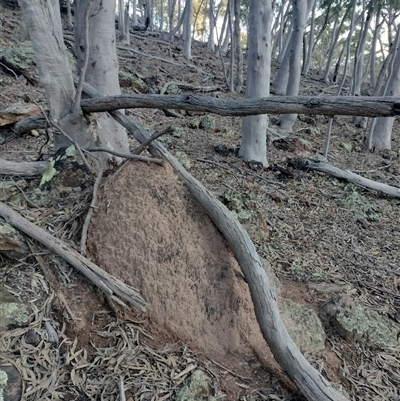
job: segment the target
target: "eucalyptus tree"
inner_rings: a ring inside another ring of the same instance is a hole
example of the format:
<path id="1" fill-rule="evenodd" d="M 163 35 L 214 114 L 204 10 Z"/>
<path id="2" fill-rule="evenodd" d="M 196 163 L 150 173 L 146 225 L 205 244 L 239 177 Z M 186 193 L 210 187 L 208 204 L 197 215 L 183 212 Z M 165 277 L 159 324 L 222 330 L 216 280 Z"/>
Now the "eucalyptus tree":
<path id="1" fill-rule="evenodd" d="M 307 20 L 307 15 L 312 8 L 315 0 L 308 0 L 307 2 L 303 0 L 292 0 L 293 10 L 293 30 L 290 48 L 287 52 L 289 54 L 283 58 L 282 64 L 285 62 L 289 64 L 286 88 L 285 94 L 289 96 L 298 96 L 301 74 L 301 60 L 302 52 L 303 36 Z M 280 117 L 279 125 L 286 130 L 291 131 L 294 123 L 297 117 L 297 114 L 285 114 Z"/>
<path id="2" fill-rule="evenodd" d="M 35 62 L 38 68 L 41 82 L 45 89 L 45 95 L 49 110 L 49 117 L 61 130 L 82 147 L 100 146 L 124 153 L 128 152 L 128 143 L 126 130 L 122 129 L 108 116 L 85 118 L 80 107 L 80 93 L 75 91 L 73 76 L 73 72 L 68 60 L 63 38 L 61 19 L 58 2 L 47 0 L 18 0 L 27 26 L 34 51 Z M 107 93 L 120 94 L 118 78 L 118 64 L 115 43 L 115 0 L 77 0 L 76 5 L 74 26 L 76 31 L 75 41 L 78 54 L 78 66 L 86 71 L 84 79 L 100 91 Z M 71 144 L 68 138 L 59 132 L 54 134 L 54 145 L 56 149 Z M 104 153 L 101 157 L 103 168 L 107 167 L 109 155 Z M 88 29 L 83 28 L 89 23 Z"/>
<path id="3" fill-rule="evenodd" d="M 186 11 L 186 15 L 184 21 L 183 40 L 184 38 L 184 57 L 188 60 L 192 59 L 191 58 L 191 54 L 192 32 L 192 27 L 193 5 L 193 0 L 186 0 L 186 4 L 185 7 Z"/>
<path id="4" fill-rule="evenodd" d="M 372 121 L 367 140 L 368 150 L 382 150 L 391 149 L 391 136 L 395 117 L 378 117 Z M 389 70 L 389 75 L 386 82 L 383 93 L 384 96 L 400 96 L 400 26 L 398 26 L 394 50 L 391 64 Z"/>
<path id="5" fill-rule="evenodd" d="M 269 91 L 271 56 L 271 35 L 272 11 L 271 0 L 250 0 L 248 50 L 248 64 L 247 71 L 246 98 L 269 97 Z M 267 157 L 267 153 L 266 134 L 268 126 L 268 115 L 245 116 L 242 121 L 242 137 L 239 155 L 247 161 L 256 161 L 260 163 L 264 166 L 268 166 Z"/>

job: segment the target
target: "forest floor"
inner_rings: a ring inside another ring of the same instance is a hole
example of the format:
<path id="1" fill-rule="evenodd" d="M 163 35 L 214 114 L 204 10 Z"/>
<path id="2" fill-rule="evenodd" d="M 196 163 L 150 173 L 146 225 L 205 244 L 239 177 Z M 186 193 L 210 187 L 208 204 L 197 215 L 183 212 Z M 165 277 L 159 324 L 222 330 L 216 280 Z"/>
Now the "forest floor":
<path id="1" fill-rule="evenodd" d="M 240 143 L 240 118 L 174 111 L 134 109 L 126 112 L 153 133 L 172 126 L 173 133 L 160 138 L 168 150 L 175 155 L 188 171 L 236 213 L 252 238 L 261 257 L 268 261 L 280 283 L 280 296 L 300 303 L 316 311 L 335 294 L 347 293 L 352 300 L 400 322 L 400 270 L 399 201 L 317 172 L 293 170 L 287 160 L 295 156 L 318 158 L 323 147 L 328 118 L 323 116 L 299 116 L 292 133 L 285 137 L 277 125 L 278 116 L 270 116 L 268 155 L 270 167 L 261 171 L 253 169 L 237 157 L 236 152 Z M 118 314 L 117 320 L 97 289 L 44 248 L 35 248 L 46 262 L 59 267 L 60 288 L 75 320 L 65 313 L 63 306 L 36 258 L 13 262 L 2 258 L 0 268 L 0 281 L 33 307 L 34 318 L 29 328 L 2 333 L 1 352 L 14 360 L 25 380 L 25 400 L 63 400 L 117 399 L 119 377 L 129 376 L 126 386 L 127 400 L 157 400 L 174 399 L 182 383 L 195 369 L 200 368 L 208 375 L 211 393 L 216 399 L 239 400 L 293 400 L 302 398 L 289 390 L 255 358 L 215 359 L 204 351 L 206 341 L 187 338 L 189 347 L 181 338 L 135 314 Z M 164 93 L 201 94 L 223 98 L 242 98 L 244 94 L 232 94 L 227 90 L 220 59 L 202 43 L 193 42 L 193 60 L 188 63 L 183 59 L 183 43 L 178 37 L 167 43 L 158 33 L 133 33 L 131 45 L 119 48 L 121 86 L 124 93 Z M 340 383 L 353 400 L 398 400 L 400 384 L 399 348 L 372 347 L 360 342 L 345 342 L 332 327 L 327 330 L 326 350 L 310 357 L 310 362 L 332 382 Z M 366 130 L 354 127 L 351 117 L 335 117 L 328 160 L 334 165 L 377 181 L 400 187 L 400 142 L 398 121 L 394 123 L 392 151 L 369 153 L 364 144 Z M 91 198 L 86 195 L 78 200 L 54 201 L 51 208 L 33 208 L 27 204 L 19 210 L 23 215 L 74 246 L 78 245 L 82 223 Z M 16 161 L 35 160 L 41 150 L 49 154 L 53 151 L 42 129 L 37 137 L 32 135 L 16 136 L 8 126 L 0 129 L 1 141 L 0 157 Z M 0 68 L 0 91 L 1 107 L 26 101 L 28 95 L 45 107 L 44 90 L 12 75 L 5 68 Z M 4 7 L 1 17 L 0 43 L 3 50 L 16 46 L 20 38 L 19 11 Z M 335 86 L 323 83 L 318 72 L 313 69 L 307 77 L 302 77 L 300 95 L 319 96 L 337 93 Z M 46 320 L 52 322 L 60 338 L 58 348 L 47 342 L 43 324 Z M 174 193 L 165 193 L 171 208 L 183 208 L 177 196 L 188 197 L 184 189 L 174 187 Z M 154 183 L 140 167 L 136 174 L 131 162 L 129 171 L 137 181 L 123 181 L 124 185 L 139 185 L 140 181 Z M 142 224 L 157 220 L 149 207 L 133 225 L 140 232 Z M 24 190 L 28 198 L 38 185 L 39 179 L 25 180 Z M 34 329 L 38 340 L 35 348 L 25 342 L 28 329 Z M 106 231 L 113 245 L 126 240 L 122 233 Z M 133 354 L 137 363 L 133 371 L 124 364 Z M 173 236 L 182 226 L 171 226 L 165 236 Z M 229 58 L 223 56 L 224 69 L 228 70 Z M 169 171 L 162 180 L 174 181 Z M 132 199 L 125 194 L 121 205 Z M 220 248 L 216 245 L 211 251 L 218 255 Z M 277 65 L 274 61 L 272 75 L 276 75 Z M 108 201 L 103 189 L 103 207 Z M 97 217 L 97 226 L 101 225 L 101 217 Z M 138 145 L 132 138 L 132 148 Z"/>

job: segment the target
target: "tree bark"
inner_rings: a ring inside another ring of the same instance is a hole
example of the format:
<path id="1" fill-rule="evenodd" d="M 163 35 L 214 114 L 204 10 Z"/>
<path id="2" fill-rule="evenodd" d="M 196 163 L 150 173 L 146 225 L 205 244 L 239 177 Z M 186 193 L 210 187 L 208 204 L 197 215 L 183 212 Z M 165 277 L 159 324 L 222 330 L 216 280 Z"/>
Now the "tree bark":
<path id="1" fill-rule="evenodd" d="M 93 99 L 85 99 L 81 100 L 81 107 L 87 113 L 111 111 L 119 109 L 138 108 L 167 109 L 177 109 L 210 113 L 222 115 L 243 117 L 249 115 L 290 113 L 307 114 L 317 114 L 330 116 L 339 115 L 357 115 L 371 117 L 400 115 L 400 97 L 368 97 L 318 96 L 314 97 L 304 96 L 293 97 L 289 96 L 277 96 L 264 98 L 235 100 L 219 99 L 213 97 L 189 95 L 149 95 L 130 95 L 110 96 Z"/>
<path id="2" fill-rule="evenodd" d="M 307 3 L 303 0 L 293 0 L 293 20 L 294 24 L 293 29 L 293 35 L 290 50 L 290 55 L 289 74 L 286 95 L 291 96 L 298 96 L 301 74 L 301 64 L 302 42 L 305 27 L 307 19 Z M 291 131 L 294 123 L 297 118 L 297 114 L 285 114 L 280 117 L 279 124 L 283 130 Z"/>
<path id="3" fill-rule="evenodd" d="M 272 12 L 271 0 L 250 0 L 249 23 L 248 54 L 248 62 L 246 92 L 246 98 L 252 98 L 269 97 L 269 92 L 271 54 L 271 34 Z M 242 135 L 241 144 L 239 155 L 247 161 L 256 161 L 262 163 L 263 166 L 268 166 L 267 157 L 267 150 L 266 135 L 268 124 L 268 115 L 250 116 L 243 118 L 241 131 Z"/>
<path id="4" fill-rule="evenodd" d="M 244 82 L 243 75 L 243 53 L 241 41 L 240 15 L 240 8 L 241 0 L 233 0 L 234 4 L 234 40 L 232 43 L 232 47 L 235 46 L 236 62 L 236 76 L 235 89 L 236 93 L 240 93 Z"/>
<path id="5" fill-rule="evenodd" d="M 379 117 L 374 122 L 368 136 L 368 150 L 376 150 L 391 149 L 391 137 L 394 121 L 394 117 L 386 118 Z M 384 95 L 387 96 L 400 96 L 400 46 L 397 42 L 391 73 L 387 79 L 386 88 Z M 400 36 L 398 31 L 397 37 Z"/>
<path id="6" fill-rule="evenodd" d="M 192 59 L 191 58 L 191 53 L 192 31 L 192 26 L 193 4 L 193 0 L 186 0 L 185 10 L 186 10 L 186 16 L 184 22 L 184 57 L 188 60 Z"/>
<path id="7" fill-rule="evenodd" d="M 81 0 L 76 4 L 75 23 L 75 51 L 77 58 L 77 64 L 78 72 L 82 68 L 86 51 L 90 53 L 85 76 L 85 81 L 101 92 L 113 95 L 121 95 L 118 74 L 118 61 L 116 51 L 116 41 L 114 23 L 115 0 L 95 0 L 92 5 L 90 13 L 88 35 L 89 33 L 89 48 L 87 49 L 83 46 L 85 34 L 86 21 L 84 21 L 84 14 L 90 0 Z M 125 129 L 118 124 L 107 114 L 96 115 L 100 129 L 97 130 L 96 146 L 103 147 L 123 153 L 127 153 L 129 150 L 127 133 Z M 107 168 L 107 164 L 111 157 L 109 154 L 102 154 L 98 156 L 104 168 Z M 122 20 L 124 17 L 124 9 L 120 13 Z"/>
<path id="8" fill-rule="evenodd" d="M 19 3 L 27 26 L 34 51 L 34 58 L 39 71 L 40 80 L 45 89 L 45 94 L 49 109 L 50 118 L 61 126 L 61 128 L 79 144 L 85 146 L 89 144 L 89 138 L 85 134 L 87 128 L 82 116 L 73 126 L 70 121 L 74 105 L 75 91 L 73 80 L 72 73 L 66 53 L 62 31 L 60 11 L 58 2 L 47 2 L 45 3 L 40 0 L 20 0 Z M 64 137 L 56 134 L 54 137 L 54 144 L 56 149 L 66 145 L 68 142 Z"/>

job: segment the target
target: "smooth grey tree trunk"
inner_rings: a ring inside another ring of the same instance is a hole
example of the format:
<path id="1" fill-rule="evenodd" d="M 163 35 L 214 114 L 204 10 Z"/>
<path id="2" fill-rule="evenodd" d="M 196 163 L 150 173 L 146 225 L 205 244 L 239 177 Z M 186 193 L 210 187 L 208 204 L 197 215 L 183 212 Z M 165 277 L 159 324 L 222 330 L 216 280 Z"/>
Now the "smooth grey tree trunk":
<path id="1" fill-rule="evenodd" d="M 118 0 L 118 26 L 119 38 L 122 39 L 125 30 L 124 29 L 125 11 L 124 0 Z M 78 5 L 76 9 L 76 10 L 80 9 L 80 5 Z M 81 1 L 76 2 L 79 3 L 81 3 Z"/>
<path id="2" fill-rule="evenodd" d="M 380 150 L 391 149 L 391 136 L 395 117 L 378 117 L 372 122 L 367 141 L 368 141 L 368 150 Z M 400 25 L 398 28 L 396 39 L 396 47 L 390 73 L 385 86 L 384 96 L 400 96 L 400 46 L 399 42 L 400 34 Z"/>
<path id="3" fill-rule="evenodd" d="M 83 46 L 85 34 L 85 23 L 84 19 L 85 11 L 90 0 L 81 0 L 76 4 L 75 23 L 75 50 L 77 58 L 77 62 L 78 74 L 83 63 L 86 51 L 89 50 L 89 60 L 86 71 L 85 77 L 85 81 L 101 92 L 107 94 L 112 94 L 117 95 L 121 93 L 119 84 L 118 73 L 118 61 L 116 51 L 116 41 L 114 24 L 115 0 L 95 0 L 92 4 L 89 21 L 89 48 L 87 49 Z M 123 153 L 129 150 L 127 132 L 107 114 L 101 114 L 97 116 L 99 128 L 97 142 L 97 146 L 108 148 Z M 110 158 L 104 154 L 101 158 L 103 163 Z"/>
<path id="4" fill-rule="evenodd" d="M 308 47 L 306 57 L 304 57 L 303 62 L 303 68 L 302 72 L 305 77 L 307 75 L 311 65 L 312 58 L 313 52 L 313 48 L 315 25 L 315 19 L 316 7 L 317 3 L 315 0 L 312 10 L 310 26 L 310 29 L 308 41 Z M 328 9 L 327 14 L 328 15 L 329 14 L 329 10 Z"/>
<path id="5" fill-rule="evenodd" d="M 248 61 L 246 91 L 246 98 L 256 98 L 269 96 L 270 69 L 271 61 L 271 35 L 272 11 L 271 0 L 250 0 L 249 13 Z M 242 134 L 241 145 L 239 155 L 247 161 L 256 161 L 262 163 L 263 166 L 268 166 L 267 157 L 267 151 L 266 134 L 268 126 L 268 115 L 252 116 L 244 117 L 242 121 Z"/>
<path id="6" fill-rule="evenodd" d="M 220 55 L 220 51 L 224 55 L 223 46 L 224 41 L 225 43 L 225 39 L 228 35 L 229 37 L 228 21 L 228 17 L 229 1 L 231 0 L 228 0 L 227 5 L 226 11 L 225 12 L 221 29 L 220 34 L 218 40 L 218 45 L 216 49 L 215 53 L 218 57 Z"/>
<path id="7" fill-rule="evenodd" d="M 366 15 L 362 30 L 360 34 L 359 42 L 357 47 L 357 51 L 354 69 L 353 88 L 353 95 L 357 96 L 361 96 L 361 86 L 363 81 L 364 73 L 364 56 L 366 44 L 368 36 L 369 28 L 371 20 L 371 9 L 366 10 L 362 10 L 364 14 L 366 11 Z"/>
<path id="8" fill-rule="evenodd" d="M 133 7 L 132 22 L 133 26 L 137 26 L 138 25 L 137 12 L 137 0 L 132 0 L 132 9 Z"/>
<path id="9" fill-rule="evenodd" d="M 172 29 L 172 31 L 168 32 L 169 33 L 165 35 L 165 40 L 171 40 L 174 35 L 180 30 L 182 25 L 185 20 L 186 16 L 188 3 L 186 3 L 185 7 L 182 12 L 182 13 L 178 19 L 178 23 L 175 28 Z"/>
<path id="10" fill-rule="evenodd" d="M 67 0 L 67 25 L 69 29 L 71 29 L 73 28 L 72 19 L 71 4 L 71 0 Z"/>
<path id="11" fill-rule="evenodd" d="M 361 96 L 361 86 L 363 82 L 364 76 L 364 60 L 365 46 L 367 42 L 368 33 L 371 20 L 371 11 L 370 7 L 367 12 L 363 29 L 357 48 L 357 53 L 356 62 L 354 67 L 353 86 L 353 95 L 357 96 Z M 363 128 L 367 128 L 367 119 L 363 117 L 355 116 L 353 118 L 353 123 L 358 127 Z"/>
<path id="12" fill-rule="evenodd" d="M 210 0 L 209 3 L 209 21 L 210 31 L 208 41 L 208 47 L 211 51 L 215 51 L 214 37 L 215 25 L 215 19 L 214 12 L 215 4 L 214 0 Z"/>
<path id="13" fill-rule="evenodd" d="M 124 29 L 122 41 L 123 44 L 128 45 L 130 44 L 130 25 L 129 6 L 130 0 L 128 0 L 125 6 L 124 15 Z"/>
<path id="14" fill-rule="evenodd" d="M 376 54 L 377 42 L 380 31 L 381 24 L 380 20 L 381 8 L 379 6 L 375 12 L 375 28 L 373 32 L 373 38 L 372 38 L 370 54 L 371 54 L 370 67 L 370 86 L 371 88 L 375 88 L 376 84 Z"/>
<path id="15" fill-rule="evenodd" d="M 307 20 L 307 3 L 303 0 L 293 0 L 293 21 L 294 27 L 290 50 L 289 75 L 287 87 L 286 91 L 286 95 L 291 96 L 297 96 L 299 91 L 299 87 L 301 75 L 301 65 L 302 43 L 304 31 Z M 280 117 L 279 124 L 283 130 L 291 131 L 294 123 L 297 118 L 297 114 L 285 114 Z"/>
<path id="16" fill-rule="evenodd" d="M 240 15 L 240 10 L 241 0 L 234 0 L 234 17 L 235 15 L 234 24 L 234 40 L 232 44 L 235 48 L 236 58 L 236 75 L 235 90 L 238 94 L 242 90 L 244 80 L 243 75 L 243 52 L 241 42 L 241 38 Z"/>
<path id="17" fill-rule="evenodd" d="M 94 144 L 87 132 L 87 127 L 82 114 L 78 116 L 72 122 L 75 93 L 72 72 L 67 56 L 63 38 L 60 11 L 58 2 L 52 1 L 44 2 L 40 0 L 19 0 L 19 2 L 34 50 L 35 61 L 38 68 L 41 82 L 45 89 L 45 95 L 49 110 L 50 118 L 55 122 L 71 137 L 81 146 L 88 146 Z M 54 134 L 54 145 L 55 149 L 70 145 L 70 141 L 58 132 Z"/>
<path id="18" fill-rule="evenodd" d="M 185 11 L 186 9 L 186 15 L 184 21 L 184 57 L 188 60 L 192 59 L 191 58 L 191 53 L 192 31 L 192 26 L 193 4 L 193 0 L 186 0 Z"/>

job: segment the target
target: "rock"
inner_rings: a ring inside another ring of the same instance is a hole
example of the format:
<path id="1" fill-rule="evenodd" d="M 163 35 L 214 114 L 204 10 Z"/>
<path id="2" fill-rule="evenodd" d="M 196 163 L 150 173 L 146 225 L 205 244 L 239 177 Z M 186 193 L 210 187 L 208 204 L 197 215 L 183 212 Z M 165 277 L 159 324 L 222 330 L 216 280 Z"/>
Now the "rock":
<path id="1" fill-rule="evenodd" d="M 186 380 L 184 384 L 177 392 L 175 397 L 175 401 L 213 401 L 216 399 L 210 395 L 210 388 L 208 378 L 203 371 L 199 370 L 195 370 L 190 377 Z"/>
<path id="2" fill-rule="evenodd" d="M 0 359 L 0 401 L 20 401 L 22 394 L 22 382 L 20 374 L 16 368 L 9 364 L 1 363 Z"/>
<path id="3" fill-rule="evenodd" d="M 367 307 L 361 305 L 355 302 L 348 296 L 336 296 L 323 305 L 321 312 L 324 317 L 324 321 L 333 325 L 341 336 L 348 342 L 359 341 L 368 345 L 380 346 L 389 348 L 398 346 L 398 336 L 400 332 L 400 325 L 387 317 Z"/>
<path id="4" fill-rule="evenodd" d="M 13 295 L 7 291 L 4 287 L 0 285 L 0 332 L 7 329 L 12 326 L 20 327 L 27 326 L 29 322 L 29 315 L 30 315 L 28 306 L 22 303 Z"/>
<path id="5" fill-rule="evenodd" d="M 290 300 L 284 299 L 281 308 L 282 318 L 289 333 L 293 340 L 303 353 L 308 354 L 316 353 L 325 349 L 325 340 L 326 336 L 322 324 L 317 315 L 314 311 Z"/>

